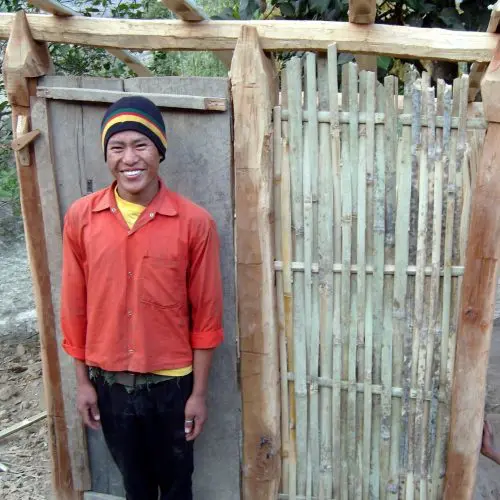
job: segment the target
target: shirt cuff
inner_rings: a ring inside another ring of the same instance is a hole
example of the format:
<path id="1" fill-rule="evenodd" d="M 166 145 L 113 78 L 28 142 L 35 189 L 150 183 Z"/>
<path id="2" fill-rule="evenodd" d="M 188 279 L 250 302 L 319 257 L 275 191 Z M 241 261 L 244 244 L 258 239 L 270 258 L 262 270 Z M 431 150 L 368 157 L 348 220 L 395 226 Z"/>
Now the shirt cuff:
<path id="1" fill-rule="evenodd" d="M 62 344 L 63 349 L 71 356 L 81 361 L 85 361 L 85 348 L 82 348 L 74 346 L 69 344 L 64 340 Z"/>
<path id="2" fill-rule="evenodd" d="M 222 343 L 223 339 L 223 328 L 217 330 L 194 332 L 191 333 L 191 345 L 192 349 L 211 349 L 216 347 Z"/>

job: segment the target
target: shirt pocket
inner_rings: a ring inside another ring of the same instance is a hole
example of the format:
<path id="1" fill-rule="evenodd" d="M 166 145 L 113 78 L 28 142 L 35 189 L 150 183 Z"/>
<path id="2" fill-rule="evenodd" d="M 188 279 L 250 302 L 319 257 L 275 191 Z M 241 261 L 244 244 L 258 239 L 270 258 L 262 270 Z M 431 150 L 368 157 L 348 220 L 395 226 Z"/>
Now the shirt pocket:
<path id="1" fill-rule="evenodd" d="M 185 304 L 186 300 L 186 288 L 184 267 L 182 262 L 158 257 L 144 256 L 142 264 L 141 276 L 140 297 L 141 302 L 152 304 L 160 307 L 167 308 L 179 307 Z"/>

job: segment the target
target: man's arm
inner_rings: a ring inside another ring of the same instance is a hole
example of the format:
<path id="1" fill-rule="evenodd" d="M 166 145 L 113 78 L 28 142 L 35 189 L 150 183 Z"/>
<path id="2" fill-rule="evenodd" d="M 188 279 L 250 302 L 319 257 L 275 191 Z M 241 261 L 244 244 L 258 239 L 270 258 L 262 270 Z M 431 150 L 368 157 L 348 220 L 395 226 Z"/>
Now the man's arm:
<path id="1" fill-rule="evenodd" d="M 193 349 L 193 368 L 194 384 L 192 394 L 185 406 L 185 427 L 187 440 L 194 440 L 201 432 L 207 416 L 206 401 L 209 374 L 214 349 L 223 341 L 222 316 L 223 309 L 222 296 L 222 282 L 220 269 L 219 240 L 214 221 L 208 217 L 204 220 L 198 220 L 192 229 L 190 247 L 190 259 L 188 281 L 188 288 L 191 311 L 191 345 Z"/>
<path id="2" fill-rule="evenodd" d="M 79 237 L 75 227 L 71 222 L 71 216 L 69 213 L 65 219 L 63 235 L 63 259 L 61 305 L 61 322 L 63 337 L 63 347 L 69 355 L 75 359 L 75 364 L 77 384 L 77 407 L 82 417 L 84 424 L 93 429 L 99 428 L 99 414 L 97 406 L 97 396 L 95 390 L 88 377 L 88 368 L 85 363 L 85 345 L 87 321 L 86 316 L 86 282 L 83 264 L 83 252 L 79 241 Z"/>
<path id="3" fill-rule="evenodd" d="M 186 439 L 189 441 L 196 439 L 202 430 L 207 417 L 206 399 L 207 393 L 209 373 L 212 361 L 214 349 L 205 349 L 207 350 L 196 349 L 193 353 L 193 366 L 194 384 L 192 393 L 185 407 L 185 423 Z"/>

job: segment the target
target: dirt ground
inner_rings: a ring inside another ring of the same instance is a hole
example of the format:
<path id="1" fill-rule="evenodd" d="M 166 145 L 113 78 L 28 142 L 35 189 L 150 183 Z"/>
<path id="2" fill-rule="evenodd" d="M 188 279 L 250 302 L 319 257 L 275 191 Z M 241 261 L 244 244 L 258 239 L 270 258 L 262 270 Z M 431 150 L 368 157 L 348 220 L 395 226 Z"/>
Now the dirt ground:
<path id="1" fill-rule="evenodd" d="M 0 500 L 42 500 L 51 499 L 50 489 L 49 458 L 46 423 L 45 419 L 0 440 Z M 0 338 L 0 431 L 25 419 L 36 415 L 44 411 L 44 401 L 38 338 L 36 336 L 25 340 L 22 344 L 14 343 L 5 338 Z"/>
<path id="2" fill-rule="evenodd" d="M 43 420 L 6 438 L 0 440 L 0 500 L 51 500 L 48 451 L 46 422 Z M 44 401 L 38 338 L 35 336 L 18 343 L 0 336 L 0 431 L 18 422 L 38 414 L 44 410 Z M 497 438 L 497 445 L 500 446 L 500 320 L 494 328 L 488 375 L 486 411 L 488 420 L 493 424 Z M 500 467 L 484 457 L 480 457 L 475 500 L 500 500 Z"/>

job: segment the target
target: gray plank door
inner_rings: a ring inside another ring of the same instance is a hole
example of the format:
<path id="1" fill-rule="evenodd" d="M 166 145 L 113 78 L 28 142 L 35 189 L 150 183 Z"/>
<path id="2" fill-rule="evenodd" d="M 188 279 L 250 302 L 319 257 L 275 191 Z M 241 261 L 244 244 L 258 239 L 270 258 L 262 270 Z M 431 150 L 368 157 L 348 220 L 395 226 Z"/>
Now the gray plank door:
<path id="1" fill-rule="evenodd" d="M 194 499 L 199 500 L 234 500 L 240 498 L 240 458 L 241 404 L 237 376 L 237 361 L 233 216 L 231 123 L 231 108 L 228 79 L 219 78 L 186 78 L 180 77 L 138 78 L 129 80 L 67 77 L 45 77 L 38 82 L 40 100 L 47 108 L 49 134 L 43 134 L 39 141 L 48 141 L 51 149 L 51 166 L 54 170 L 61 219 L 71 203 L 80 197 L 109 185 L 112 180 L 105 164 L 100 146 L 100 121 L 107 107 L 110 94 L 127 93 L 137 95 L 167 96 L 159 101 L 167 127 L 168 147 L 166 159 L 161 165 L 161 175 L 170 188 L 188 197 L 208 210 L 216 220 L 221 241 L 221 263 L 224 285 L 224 318 L 225 340 L 223 346 L 217 350 L 210 379 L 209 418 L 203 434 L 195 444 Z M 91 488 L 94 493 L 124 496 L 120 476 L 109 455 L 101 433 L 89 430 L 87 437 L 91 476 Z M 67 412 L 76 412 L 74 397 L 70 397 L 74 383 L 73 364 L 67 360 L 61 363 L 62 378 L 69 387 L 65 388 Z M 211 100 L 207 99 L 207 109 L 203 109 L 201 97 L 225 99 L 226 105 L 221 107 L 219 100 L 215 110 Z M 182 108 L 165 107 L 170 102 L 179 102 L 178 96 L 184 96 Z M 59 300 L 60 283 L 53 284 L 53 300 Z M 59 246 L 61 242 L 50 242 L 51 246 Z M 57 93 L 45 89 L 57 87 Z M 98 90 L 104 91 L 100 100 Z M 86 98 L 86 89 L 91 91 Z"/>

